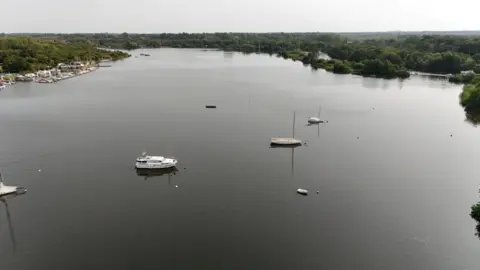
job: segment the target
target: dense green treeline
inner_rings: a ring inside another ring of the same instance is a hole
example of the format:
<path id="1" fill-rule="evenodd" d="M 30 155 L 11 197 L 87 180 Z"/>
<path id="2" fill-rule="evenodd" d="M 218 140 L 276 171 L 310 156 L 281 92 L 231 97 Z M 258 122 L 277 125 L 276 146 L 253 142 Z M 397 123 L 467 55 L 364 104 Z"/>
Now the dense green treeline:
<path id="1" fill-rule="evenodd" d="M 476 76 L 467 84 L 463 85 L 463 90 L 460 95 L 460 104 L 464 107 L 465 113 L 466 111 L 467 120 L 473 124 L 476 125 L 480 124 L 480 77 Z"/>
<path id="2" fill-rule="evenodd" d="M 435 35 L 386 37 L 365 39 L 349 39 L 341 35 L 326 33 L 198 33 L 190 34 L 186 33 L 172 34 L 116 34 L 101 33 L 97 34 L 41 34 L 34 36 L 38 38 L 64 40 L 70 43 L 87 44 L 118 49 L 129 49 L 166 47 L 181 48 L 214 48 L 227 51 L 235 51 L 247 53 L 265 53 L 302 62 L 315 68 L 323 68 L 336 73 L 352 73 L 364 76 L 373 76 L 385 78 L 405 77 L 409 76 L 408 70 L 445 74 L 456 74 L 463 70 L 474 70 L 480 74 L 480 37 Z M 318 50 L 325 53 L 334 59 L 329 61 L 316 58 Z"/>
<path id="3" fill-rule="evenodd" d="M 31 72 L 54 67 L 59 63 L 75 61 L 98 61 L 102 59 L 107 59 L 118 60 L 129 56 L 128 54 L 120 51 L 101 50 L 86 43 L 70 44 L 64 41 L 49 41 L 26 37 L 2 37 L 0 40 L 0 71 L 12 73 L 22 73 Z"/>
<path id="4" fill-rule="evenodd" d="M 0 43 L 0 61 L 8 71 L 33 70 L 53 65 L 58 62 L 79 59 L 99 59 L 107 56 L 116 59 L 126 56 L 121 53 L 107 52 L 93 48 L 102 47 L 118 49 L 158 48 L 162 47 L 185 48 L 205 48 L 248 53 L 264 53 L 301 62 L 315 69 L 321 68 L 339 74 L 353 74 L 383 78 L 408 78 L 411 71 L 446 74 L 455 74 L 449 81 L 467 84 L 459 102 L 465 107 L 468 117 L 469 112 L 480 111 L 479 90 L 475 74 L 466 74 L 460 75 L 461 71 L 471 70 L 480 74 L 480 37 L 450 35 L 420 35 L 374 38 L 350 39 L 344 36 L 328 33 L 204 33 L 190 34 L 186 33 L 172 34 L 119 34 L 99 33 L 97 34 L 24 34 L 8 42 L 4 38 Z M 331 59 L 319 58 L 320 52 L 327 54 Z M 24 44 L 20 49 L 10 43 Z M 34 40 L 22 36 L 34 36 Z"/>
<path id="5" fill-rule="evenodd" d="M 471 218 L 472 218 L 477 222 L 476 229 L 476 233 L 475 233 L 479 238 L 480 236 L 480 202 L 477 203 L 471 206 L 471 210 L 470 214 Z"/>

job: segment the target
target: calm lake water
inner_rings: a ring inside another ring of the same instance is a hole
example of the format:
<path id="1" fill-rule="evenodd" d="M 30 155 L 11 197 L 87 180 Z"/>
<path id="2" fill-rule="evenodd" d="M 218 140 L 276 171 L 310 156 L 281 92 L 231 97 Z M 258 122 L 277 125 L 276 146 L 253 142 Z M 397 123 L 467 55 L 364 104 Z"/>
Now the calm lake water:
<path id="1" fill-rule="evenodd" d="M 480 130 L 467 123 L 457 98 L 462 87 L 417 76 L 405 81 L 375 79 L 313 71 L 301 64 L 263 55 L 230 54 L 214 51 L 160 49 L 133 53 L 149 52 L 151 57 L 131 58 L 90 74 L 53 84 L 18 84 L 0 92 L 0 167 L 6 183 L 28 187 L 28 194 L 7 200 L 11 226 L 4 205 L 0 205 L 0 270 L 101 269 L 286 269 L 451 270 L 478 269 L 480 241 L 475 235 L 475 223 L 469 216 L 470 206 L 477 201 L 479 181 L 477 171 L 480 149 Z M 175 156 L 180 160 L 177 172 L 153 177 L 138 176 L 134 168 L 135 157 L 146 149 L 150 154 Z M 294 109 L 296 113 L 296 135 L 308 144 L 295 149 L 269 148 L 269 137 L 291 137 Z M 306 127 L 307 116 L 316 116 L 320 103 L 326 124 Z M 309 197 L 296 194 L 297 188 L 310 189 Z M 217 104 L 216 110 L 205 109 L 205 104 Z"/>

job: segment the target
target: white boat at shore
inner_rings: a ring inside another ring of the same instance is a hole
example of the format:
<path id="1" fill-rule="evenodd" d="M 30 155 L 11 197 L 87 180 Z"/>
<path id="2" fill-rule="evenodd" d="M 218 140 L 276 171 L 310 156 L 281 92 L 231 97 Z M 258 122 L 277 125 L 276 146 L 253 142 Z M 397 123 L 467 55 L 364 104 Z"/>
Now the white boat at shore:
<path id="1" fill-rule="evenodd" d="M 139 156 L 136 160 L 136 164 L 135 165 L 136 169 L 163 169 L 175 167 L 178 161 L 177 159 L 172 158 L 168 158 L 161 156 L 148 156 L 146 152 L 144 152 L 140 158 Z"/>

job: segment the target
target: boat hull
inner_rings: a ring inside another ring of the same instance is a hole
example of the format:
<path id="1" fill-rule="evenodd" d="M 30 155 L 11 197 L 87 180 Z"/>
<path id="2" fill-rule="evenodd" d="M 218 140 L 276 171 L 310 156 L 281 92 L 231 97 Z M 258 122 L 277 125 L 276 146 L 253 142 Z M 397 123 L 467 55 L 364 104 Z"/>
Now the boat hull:
<path id="1" fill-rule="evenodd" d="M 26 193 L 26 189 L 22 187 L 17 187 L 3 186 L 0 190 L 0 197 L 3 197 L 9 195 L 13 195 L 13 194 L 17 195 Z"/>
<path id="2" fill-rule="evenodd" d="M 323 123 L 324 123 L 324 121 L 317 118 L 311 117 L 308 119 L 308 123 L 312 124 Z"/>
<path id="3" fill-rule="evenodd" d="M 301 195 L 308 196 L 308 190 L 304 189 L 297 189 L 297 193 Z"/>
<path id="4" fill-rule="evenodd" d="M 271 145 L 301 145 L 302 143 L 302 141 L 297 139 L 291 138 L 273 138 L 269 141 L 271 141 Z"/>
<path id="5" fill-rule="evenodd" d="M 175 162 L 161 163 L 144 163 L 136 162 L 135 167 L 137 169 L 149 169 L 147 170 L 154 169 L 164 169 L 176 167 L 177 161 L 173 161 Z"/>

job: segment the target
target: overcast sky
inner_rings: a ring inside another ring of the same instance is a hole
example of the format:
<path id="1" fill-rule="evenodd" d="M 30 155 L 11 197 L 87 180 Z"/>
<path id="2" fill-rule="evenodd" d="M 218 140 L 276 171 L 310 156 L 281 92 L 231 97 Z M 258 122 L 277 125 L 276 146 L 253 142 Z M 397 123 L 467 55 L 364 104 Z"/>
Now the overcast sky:
<path id="1" fill-rule="evenodd" d="M 339 32 L 418 30 L 480 30 L 480 17 L 477 13 L 480 9 L 480 0 L 458 0 L 454 1 L 438 0 L 362 0 L 209 0 L 33 0 L 1 0 L 1 17 L 0 32 L 136 32 L 149 33 L 172 32 L 259 32 L 275 31 L 296 32 L 302 31 Z"/>

